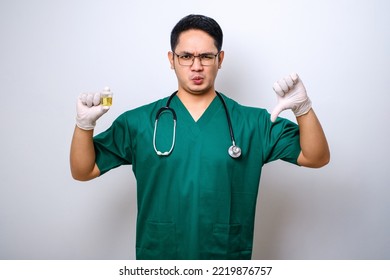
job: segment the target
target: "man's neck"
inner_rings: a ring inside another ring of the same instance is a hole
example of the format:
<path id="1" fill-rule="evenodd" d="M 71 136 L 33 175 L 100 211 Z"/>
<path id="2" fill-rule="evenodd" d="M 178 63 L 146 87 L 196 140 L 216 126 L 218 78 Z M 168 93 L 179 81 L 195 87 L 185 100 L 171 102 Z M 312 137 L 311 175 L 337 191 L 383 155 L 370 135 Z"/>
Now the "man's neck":
<path id="1" fill-rule="evenodd" d="M 177 95 L 186 108 L 189 112 L 194 120 L 196 121 L 200 119 L 200 118 L 214 99 L 216 95 L 215 90 L 210 90 L 209 92 L 197 94 L 195 93 L 190 93 L 183 91 L 179 90 L 177 94 Z"/>

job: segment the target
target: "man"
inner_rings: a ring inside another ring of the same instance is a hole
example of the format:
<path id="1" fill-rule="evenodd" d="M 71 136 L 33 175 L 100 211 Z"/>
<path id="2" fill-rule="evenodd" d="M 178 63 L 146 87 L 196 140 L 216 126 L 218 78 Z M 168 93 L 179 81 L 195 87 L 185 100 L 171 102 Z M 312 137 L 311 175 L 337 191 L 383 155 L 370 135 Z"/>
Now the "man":
<path id="1" fill-rule="evenodd" d="M 93 138 L 93 129 L 97 119 L 109 109 L 100 104 L 100 94 L 81 94 L 77 104 L 77 123 L 72 141 L 70 159 L 72 176 L 81 181 L 93 179 L 118 166 L 131 164 L 137 181 L 137 199 L 138 207 L 136 253 L 137 259 L 250 259 L 252 253 L 255 207 L 262 166 L 268 162 L 280 159 L 302 166 L 321 167 L 328 163 L 330 155 L 326 139 L 301 80 L 295 73 L 275 83 L 274 88 L 278 95 L 278 104 L 271 115 L 264 109 L 246 107 L 217 92 L 214 87 L 216 76 L 224 58 L 222 47 L 222 29 L 213 19 L 199 15 L 189 15 L 177 23 L 171 34 L 171 50 L 168 54 L 171 67 L 175 72 L 178 82 L 178 90 L 172 96 L 126 112 L 117 118 L 109 129 Z M 285 109 L 292 109 L 296 116 L 298 124 L 276 116 Z"/>

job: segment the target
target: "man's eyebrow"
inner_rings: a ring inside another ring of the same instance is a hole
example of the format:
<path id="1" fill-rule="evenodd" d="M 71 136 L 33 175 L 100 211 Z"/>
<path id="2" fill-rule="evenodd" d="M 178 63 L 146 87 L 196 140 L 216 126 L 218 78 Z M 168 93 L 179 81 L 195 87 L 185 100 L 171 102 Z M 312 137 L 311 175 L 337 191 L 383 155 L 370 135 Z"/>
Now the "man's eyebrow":
<path id="1" fill-rule="evenodd" d="M 181 51 L 183 52 L 178 52 L 178 54 L 183 55 L 194 55 L 194 53 L 186 51 Z M 214 55 L 216 54 L 212 51 L 207 52 L 199 53 L 199 55 Z"/>

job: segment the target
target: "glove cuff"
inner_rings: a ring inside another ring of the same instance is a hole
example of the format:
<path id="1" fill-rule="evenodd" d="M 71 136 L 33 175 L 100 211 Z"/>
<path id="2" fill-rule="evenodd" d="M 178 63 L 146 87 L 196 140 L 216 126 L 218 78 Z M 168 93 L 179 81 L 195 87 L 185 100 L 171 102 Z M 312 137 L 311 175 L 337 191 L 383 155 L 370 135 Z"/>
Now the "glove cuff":
<path id="1" fill-rule="evenodd" d="M 308 98 L 298 106 L 297 107 L 293 109 L 293 111 L 296 117 L 298 117 L 304 115 L 308 113 L 312 107 L 312 103 L 310 99 Z"/>
<path id="2" fill-rule="evenodd" d="M 96 121 L 90 122 L 86 122 L 85 120 L 81 119 L 78 117 L 76 117 L 76 123 L 77 127 L 81 128 L 79 129 L 88 130 L 92 130 L 94 129 L 96 125 Z"/>

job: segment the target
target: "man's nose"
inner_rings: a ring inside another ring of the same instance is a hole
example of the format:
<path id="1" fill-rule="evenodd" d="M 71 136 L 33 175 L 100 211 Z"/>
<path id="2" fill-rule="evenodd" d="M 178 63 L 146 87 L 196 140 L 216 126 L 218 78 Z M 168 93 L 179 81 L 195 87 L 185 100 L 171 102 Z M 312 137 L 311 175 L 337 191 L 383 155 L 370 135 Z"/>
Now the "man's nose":
<path id="1" fill-rule="evenodd" d="M 201 69 L 203 66 L 201 60 L 202 59 L 198 56 L 195 56 L 191 68 L 195 70 L 196 69 Z"/>

